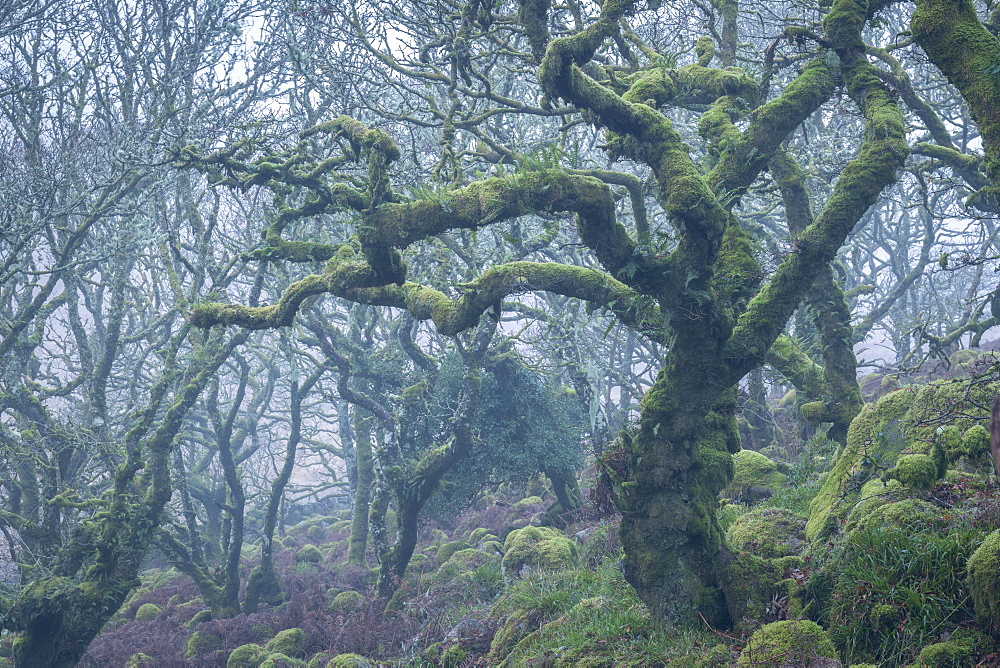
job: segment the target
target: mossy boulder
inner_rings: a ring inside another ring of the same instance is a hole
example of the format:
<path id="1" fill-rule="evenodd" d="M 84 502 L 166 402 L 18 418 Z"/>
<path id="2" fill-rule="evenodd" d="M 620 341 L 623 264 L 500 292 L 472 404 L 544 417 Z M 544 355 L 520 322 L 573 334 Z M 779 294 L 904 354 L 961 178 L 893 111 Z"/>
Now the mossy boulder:
<path id="1" fill-rule="evenodd" d="M 698 597 L 697 604 L 699 611 L 713 626 L 733 624 L 739 629 L 751 628 L 765 615 L 767 607 L 783 588 L 784 568 L 779 566 L 780 560 L 767 560 L 752 554 L 733 553 L 724 559 L 722 564 L 722 591 L 725 601 L 724 609 L 718 609 L 718 598 L 715 590 L 706 590 Z"/>
<path id="2" fill-rule="evenodd" d="M 311 545 L 305 545 L 296 552 L 296 562 L 303 563 L 320 563 L 323 557 L 322 553 L 318 547 L 310 544 Z"/>
<path id="3" fill-rule="evenodd" d="M 545 504 L 542 498 L 535 495 L 531 495 L 516 502 L 513 506 L 514 510 L 521 511 Z"/>
<path id="4" fill-rule="evenodd" d="M 861 498 L 863 486 L 890 468 L 910 486 L 927 486 L 932 471 L 927 459 L 910 460 L 910 464 L 895 468 L 902 455 L 923 455 L 934 461 L 936 470 L 932 484 L 951 460 L 964 455 L 968 433 L 968 443 L 977 453 L 976 465 L 985 464 L 983 432 L 973 428 L 981 422 L 976 417 L 986 418 L 986 409 L 997 395 L 998 385 L 994 383 L 970 386 L 967 382 L 946 381 L 896 390 L 865 406 L 850 425 L 847 440 L 820 491 L 811 502 L 806 534 L 809 541 L 818 542 L 835 532 Z M 951 422 L 941 426 L 942 416 Z"/>
<path id="5" fill-rule="evenodd" d="M 469 574 L 489 561 L 498 562 L 500 557 L 475 549 L 469 548 L 454 553 L 447 562 L 425 581 L 432 588 L 442 586 L 454 581 L 462 575 Z"/>
<path id="6" fill-rule="evenodd" d="M 722 494 L 728 498 L 744 502 L 756 502 L 769 497 L 787 480 L 786 476 L 778 470 L 778 464 L 761 453 L 750 450 L 741 450 L 732 456 L 734 473 L 732 481 Z"/>
<path id="7" fill-rule="evenodd" d="M 468 538 L 469 542 L 474 545 L 480 542 L 483 537 L 490 533 L 488 529 L 482 528 L 481 527 L 473 530 L 470 534 Z"/>
<path id="8" fill-rule="evenodd" d="M 798 553 L 805 544 L 805 530 L 806 518 L 786 509 L 774 508 L 755 508 L 735 520 L 727 532 L 727 539 L 732 547 L 768 559 L 792 555 Z"/>
<path id="9" fill-rule="evenodd" d="M 189 628 L 212 620 L 213 616 L 211 610 L 206 609 L 198 612 L 186 623 Z"/>
<path id="10" fill-rule="evenodd" d="M 974 603 L 975 613 L 981 624 L 995 633 L 1000 630 L 1000 529 L 988 535 L 984 541 L 969 558 L 966 567 L 967 577 L 966 581 Z"/>
<path id="11" fill-rule="evenodd" d="M 493 637 L 486 660 L 487 665 L 494 666 L 502 665 L 516 645 L 523 639 L 538 629 L 540 622 L 540 618 L 537 611 L 532 611 L 522 608 L 518 608 L 513 611 L 504 621 Z"/>
<path id="12" fill-rule="evenodd" d="M 515 577 L 528 570 L 557 570 L 570 567 L 577 561 L 577 546 L 561 532 L 553 528 L 529 526 L 510 532 L 504 542 L 504 554 L 501 564 L 502 571 L 507 578 Z"/>
<path id="13" fill-rule="evenodd" d="M 327 665 L 326 668 L 371 668 L 373 663 L 361 655 L 351 653 L 336 655 Z"/>
<path id="14" fill-rule="evenodd" d="M 258 668 L 305 668 L 306 664 L 304 660 L 298 659 L 279 652 L 274 652 L 266 656 Z"/>
<path id="15" fill-rule="evenodd" d="M 306 668 L 324 668 L 329 663 L 330 657 L 326 652 L 320 652 L 309 659 L 306 664 Z"/>
<path id="16" fill-rule="evenodd" d="M 304 647 L 307 641 L 307 635 L 304 630 L 297 628 L 291 628 L 280 631 L 266 644 L 265 649 L 268 653 L 278 653 L 290 656 L 294 656 L 300 652 Z"/>
<path id="17" fill-rule="evenodd" d="M 358 591 L 344 591 L 336 594 L 328 604 L 328 611 L 333 613 L 348 614 L 354 612 L 359 609 L 363 602 L 364 597 Z"/>
<path id="18" fill-rule="evenodd" d="M 151 603 L 146 603 L 139 607 L 136 612 L 135 617 L 135 621 L 150 621 L 155 619 L 161 612 L 161 607 Z"/>
<path id="19" fill-rule="evenodd" d="M 771 623 L 760 628 L 753 634 L 741 653 L 737 662 L 738 666 L 798 667 L 839 666 L 838 656 L 833 644 L 822 628 L 814 622 L 806 620 L 790 620 Z"/>
<path id="20" fill-rule="evenodd" d="M 205 633 L 196 631 L 187 641 L 184 655 L 186 659 L 192 660 L 196 660 L 204 656 L 221 648 L 223 644 L 221 638 L 213 634 Z"/>
<path id="21" fill-rule="evenodd" d="M 887 478 L 897 480 L 905 487 L 919 491 L 926 491 L 932 488 L 938 477 L 938 466 L 932 457 L 926 454 L 904 454 L 898 458 L 895 466 L 885 474 Z"/>
<path id="22" fill-rule="evenodd" d="M 719 644 L 714 646 L 701 657 L 694 661 L 694 668 L 726 668 L 733 664 L 733 657 L 732 652 L 729 646 L 724 644 Z"/>
<path id="23" fill-rule="evenodd" d="M 226 668 L 258 668 L 263 660 L 267 657 L 268 653 L 262 645 L 252 643 L 239 646 L 232 651 L 229 656 L 226 664 Z"/>
<path id="24" fill-rule="evenodd" d="M 124 668 L 142 668 L 157 666 L 157 660 L 152 656 L 142 653 L 138 653 L 131 656 L 127 661 Z"/>
<path id="25" fill-rule="evenodd" d="M 469 542 L 462 540 L 443 543 L 437 550 L 435 554 L 435 560 L 439 566 L 447 562 L 455 552 L 473 547 Z"/>
<path id="26" fill-rule="evenodd" d="M 849 516 L 846 528 L 848 532 L 859 530 L 894 527 L 901 528 L 920 526 L 942 526 L 948 521 L 941 519 L 941 511 L 934 505 L 919 499 L 910 498 L 874 505 L 861 512 L 852 512 Z"/>
<path id="27" fill-rule="evenodd" d="M 318 525 L 313 525 L 308 527 L 306 534 L 307 538 L 314 541 L 318 541 L 322 539 L 325 533 L 324 529 Z"/>
<path id="28" fill-rule="evenodd" d="M 958 666 L 973 666 L 976 655 L 984 651 L 990 651 L 996 647 L 995 641 L 975 630 L 963 628 L 959 628 L 950 635 L 946 641 L 931 644 L 922 648 L 913 666 L 927 667 Z"/>

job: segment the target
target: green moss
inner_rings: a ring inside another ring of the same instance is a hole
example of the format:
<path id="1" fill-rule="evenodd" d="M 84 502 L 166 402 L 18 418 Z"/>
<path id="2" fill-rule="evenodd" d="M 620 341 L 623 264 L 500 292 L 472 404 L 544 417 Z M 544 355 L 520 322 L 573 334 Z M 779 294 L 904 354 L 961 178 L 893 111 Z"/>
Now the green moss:
<path id="1" fill-rule="evenodd" d="M 470 534 L 468 540 L 470 543 L 475 544 L 479 542 L 482 538 L 490 533 L 488 529 L 482 528 L 481 527 L 473 530 Z"/>
<path id="2" fill-rule="evenodd" d="M 733 499 L 757 500 L 768 496 L 775 491 L 787 479 L 785 475 L 780 473 L 776 463 L 761 453 L 749 450 L 741 450 L 732 456 L 733 466 L 733 477 L 729 487 L 723 492 Z"/>
<path id="3" fill-rule="evenodd" d="M 305 668 L 306 662 L 279 652 L 274 652 L 266 656 L 258 668 Z"/>
<path id="4" fill-rule="evenodd" d="M 1000 558 L 1000 529 L 991 533 L 969 558 L 967 565 L 967 585 L 974 601 L 976 615 L 982 624 L 995 631 L 1000 629 Z"/>
<path id="5" fill-rule="evenodd" d="M 211 621 L 213 617 L 211 610 L 202 610 L 195 614 L 187 623 L 187 627 L 193 627 L 199 624 Z"/>
<path id="6" fill-rule="evenodd" d="M 838 659 L 835 648 L 823 629 L 815 622 L 804 620 L 775 622 L 764 626 L 754 633 L 741 653 L 736 665 L 745 666 L 794 666 L 829 665 L 821 659 Z"/>
<path id="7" fill-rule="evenodd" d="M 529 496 L 520 500 L 514 504 L 513 508 L 519 511 L 527 509 L 534 506 L 542 505 L 545 502 L 538 496 Z"/>
<path id="8" fill-rule="evenodd" d="M 778 566 L 776 562 L 763 559 L 752 554 L 733 554 L 725 559 L 722 587 L 726 608 L 733 624 L 740 628 L 751 626 L 764 617 L 767 607 L 783 588 L 784 569 Z"/>
<path id="9" fill-rule="evenodd" d="M 474 571 L 488 562 L 492 562 L 495 568 L 499 563 L 499 556 L 479 550 L 470 548 L 456 552 L 431 576 L 424 582 L 431 588 L 447 584 L 464 575 L 470 574 Z"/>
<path id="10" fill-rule="evenodd" d="M 156 618 L 161 613 L 161 607 L 151 603 L 146 603 L 139 607 L 135 615 L 135 621 L 150 621 Z"/>
<path id="11" fill-rule="evenodd" d="M 240 646 L 233 650 L 230 654 L 226 664 L 226 668 L 257 668 L 267 655 L 267 651 L 260 645 L 251 643 Z"/>
<path id="12" fill-rule="evenodd" d="M 845 527 L 848 532 L 858 530 L 866 530 L 880 528 L 897 528 L 941 526 L 945 525 L 948 521 L 941 518 L 942 511 L 930 503 L 917 499 L 904 499 L 899 501 L 889 501 L 871 506 L 860 512 L 852 512 Z"/>
<path id="13" fill-rule="evenodd" d="M 307 641 L 307 635 L 301 628 L 292 628 L 283 630 L 276 634 L 265 646 L 265 650 L 270 653 L 279 653 L 291 656 L 299 653 L 304 647 Z"/>
<path id="14" fill-rule="evenodd" d="M 344 591 L 337 594 L 328 604 L 328 611 L 336 613 L 349 614 L 359 609 L 362 604 L 364 597 L 359 592 L 353 591 Z"/>
<path id="15" fill-rule="evenodd" d="M 778 508 L 755 508 L 735 520 L 727 532 L 727 538 L 731 547 L 765 558 L 775 558 L 796 554 L 805 544 L 805 518 L 790 511 Z"/>
<path id="16" fill-rule="evenodd" d="M 960 454 L 974 460 L 984 458 L 989 451 L 990 443 L 990 435 L 986 428 L 980 423 L 971 427 L 965 431 L 962 437 L 962 449 Z"/>
<path id="17" fill-rule="evenodd" d="M 505 660 L 514 648 L 520 641 L 538 628 L 539 619 L 536 613 L 522 607 L 513 611 L 504 621 L 493 637 L 486 660 L 487 664 L 493 666 L 502 665 Z"/>
<path id="18" fill-rule="evenodd" d="M 196 631 L 187 641 L 184 656 L 190 660 L 195 660 L 222 647 L 222 640 L 218 636 L 211 634 Z"/>
<path id="19" fill-rule="evenodd" d="M 822 540 L 835 531 L 859 501 L 865 499 L 861 489 L 884 469 L 893 467 L 903 454 L 937 455 L 939 459 L 943 450 L 947 459 L 949 446 L 954 451 L 953 437 L 979 424 L 972 417 L 979 415 L 987 417 L 983 407 L 991 404 L 997 393 L 997 384 L 969 386 L 964 382 L 949 382 L 902 389 L 887 394 L 874 403 L 866 405 L 850 425 L 847 440 L 822 488 L 811 503 L 806 532 L 808 540 L 814 542 Z M 919 474 L 907 479 L 919 485 L 926 484 L 931 474 L 926 460 L 915 460 L 918 469 L 896 471 L 905 477 L 909 474 Z M 938 433 L 941 415 L 957 416 Z M 942 462 L 935 460 L 936 480 Z"/>
<path id="20" fill-rule="evenodd" d="M 306 668 L 324 668 L 329 663 L 330 657 L 326 652 L 321 652 L 309 658 L 306 664 Z"/>
<path id="21" fill-rule="evenodd" d="M 899 456 L 895 467 L 886 473 L 887 478 L 897 480 L 906 487 L 919 491 L 927 491 L 933 486 L 938 477 L 938 467 L 931 456 L 923 454 L 908 454 Z"/>
<path id="22" fill-rule="evenodd" d="M 323 555 L 321 551 L 314 545 L 305 545 L 296 552 L 296 562 L 321 563 Z"/>
<path id="23" fill-rule="evenodd" d="M 435 554 L 435 559 L 438 564 L 441 565 L 445 564 L 451 557 L 455 553 L 461 550 L 465 550 L 472 547 L 467 541 L 461 540 L 445 543 L 440 546 Z"/>
<path id="24" fill-rule="evenodd" d="M 374 664 L 359 654 L 347 653 L 334 656 L 327 665 L 326 668 L 371 668 Z"/>
<path id="25" fill-rule="evenodd" d="M 138 653 L 131 656 L 125 664 L 125 668 L 136 668 L 151 667 L 157 665 L 157 662 L 155 658 L 149 655 L 142 653 Z"/>
<path id="26" fill-rule="evenodd" d="M 517 577 L 525 568 L 532 570 L 558 570 L 572 566 L 578 557 L 575 544 L 558 531 L 552 528 L 530 526 L 510 532 L 504 542 L 504 555 L 501 563 L 503 572 L 507 578 Z"/>

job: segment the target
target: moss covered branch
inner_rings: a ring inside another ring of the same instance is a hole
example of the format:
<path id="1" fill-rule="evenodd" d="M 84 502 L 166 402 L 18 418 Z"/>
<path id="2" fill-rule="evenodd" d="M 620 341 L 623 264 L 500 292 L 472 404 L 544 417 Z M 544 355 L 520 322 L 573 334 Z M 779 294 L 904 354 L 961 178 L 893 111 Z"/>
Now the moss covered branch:
<path id="1" fill-rule="evenodd" d="M 1000 186 L 1000 104 L 1000 78 L 994 70 L 1000 62 L 1000 39 L 986 29 L 979 18 L 972 0 L 918 0 L 916 10 L 911 19 L 911 28 L 914 38 L 930 59 L 959 91 L 979 129 L 985 151 L 985 172 L 991 182 L 993 198 L 997 196 L 997 190 Z"/>

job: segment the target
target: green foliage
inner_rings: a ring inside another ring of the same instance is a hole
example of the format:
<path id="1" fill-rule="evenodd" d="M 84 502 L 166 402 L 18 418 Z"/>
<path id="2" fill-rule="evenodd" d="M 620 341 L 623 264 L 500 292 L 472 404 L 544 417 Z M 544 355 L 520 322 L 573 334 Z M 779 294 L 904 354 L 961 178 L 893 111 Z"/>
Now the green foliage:
<path id="1" fill-rule="evenodd" d="M 854 531 L 821 560 L 823 565 L 808 581 L 808 596 L 816 602 L 832 638 L 845 660 L 852 662 L 872 662 L 884 665 L 898 665 L 911 658 L 917 649 L 973 617 L 972 604 L 963 577 L 967 560 L 981 539 L 981 532 L 953 524 L 943 530 L 937 531 L 919 526 L 903 528 L 875 526 Z"/>
<path id="2" fill-rule="evenodd" d="M 443 479 L 439 493 L 428 504 L 427 515 L 451 512 L 456 506 L 482 491 L 484 485 L 524 481 L 534 474 L 545 470 L 576 471 L 581 463 L 579 436 L 586 419 L 577 400 L 556 395 L 539 376 L 515 359 L 504 357 L 494 361 L 483 374 L 478 416 L 474 426 L 479 437 L 470 455 L 459 462 Z M 451 354 L 442 362 L 433 398 L 428 403 L 429 416 L 414 441 L 413 456 L 443 439 L 455 409 L 462 378 L 462 364 L 457 354 Z"/>

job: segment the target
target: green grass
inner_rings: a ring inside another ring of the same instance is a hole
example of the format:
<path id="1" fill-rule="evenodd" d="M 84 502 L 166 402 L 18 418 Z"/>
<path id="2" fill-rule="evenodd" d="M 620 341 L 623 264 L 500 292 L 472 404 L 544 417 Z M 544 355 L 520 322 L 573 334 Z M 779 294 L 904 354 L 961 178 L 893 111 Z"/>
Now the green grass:
<path id="1" fill-rule="evenodd" d="M 885 665 L 900 665 L 911 659 L 922 646 L 935 641 L 944 633 L 973 618 L 972 604 L 964 582 L 966 561 L 982 539 L 982 532 L 959 526 L 937 531 L 920 527 L 858 530 L 830 556 L 820 575 L 810 582 L 810 590 L 824 599 L 825 622 L 843 658 L 849 662 L 873 662 Z"/>
<path id="2" fill-rule="evenodd" d="M 510 665 L 575 665 L 589 658 L 617 666 L 656 666 L 684 656 L 701 656 L 705 649 L 719 643 L 719 638 L 707 630 L 667 629 L 653 623 L 647 609 L 624 580 L 614 561 L 607 560 L 594 570 L 574 570 L 531 576 L 513 584 L 494 609 L 495 613 L 509 614 L 518 609 L 536 613 L 547 622 L 535 636 L 520 644 L 509 656 Z"/>

